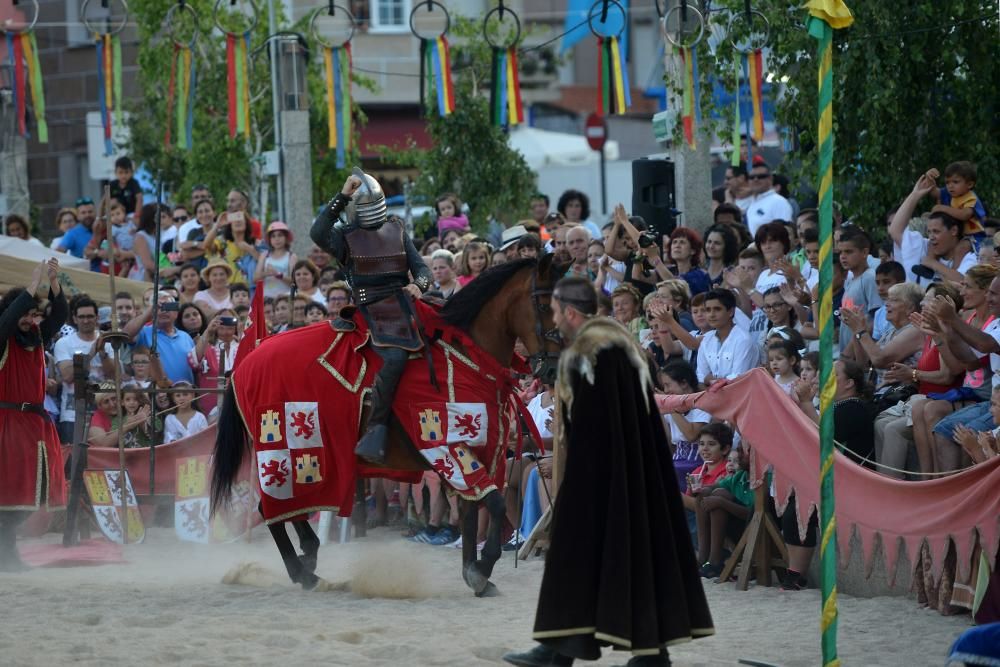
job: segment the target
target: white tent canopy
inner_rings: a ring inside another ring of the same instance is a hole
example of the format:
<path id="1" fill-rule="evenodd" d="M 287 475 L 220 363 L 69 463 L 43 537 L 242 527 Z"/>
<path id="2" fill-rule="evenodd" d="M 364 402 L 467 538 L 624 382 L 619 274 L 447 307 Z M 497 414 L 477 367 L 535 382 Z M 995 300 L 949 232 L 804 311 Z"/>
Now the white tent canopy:
<path id="1" fill-rule="evenodd" d="M 544 166 L 572 166 L 594 164 L 599 161 L 599 153 L 591 149 L 584 136 L 551 131 L 521 126 L 511 130 L 508 136 L 509 145 L 523 155 L 529 167 L 536 171 Z M 608 140 L 604 147 L 605 160 L 616 160 L 619 156 L 619 147 L 616 141 Z"/>

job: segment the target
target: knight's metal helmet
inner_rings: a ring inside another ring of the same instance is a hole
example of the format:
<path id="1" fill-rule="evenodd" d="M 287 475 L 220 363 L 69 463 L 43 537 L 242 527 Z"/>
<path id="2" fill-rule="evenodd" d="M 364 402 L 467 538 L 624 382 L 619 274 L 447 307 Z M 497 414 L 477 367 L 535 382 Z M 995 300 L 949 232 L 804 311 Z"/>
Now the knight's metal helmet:
<path id="1" fill-rule="evenodd" d="M 355 167 L 352 173 L 361 179 L 362 184 L 355 193 L 346 208 L 345 213 L 349 222 L 364 228 L 371 228 L 380 226 L 387 219 L 387 207 L 383 190 L 375 178 L 365 173 L 360 168 Z"/>

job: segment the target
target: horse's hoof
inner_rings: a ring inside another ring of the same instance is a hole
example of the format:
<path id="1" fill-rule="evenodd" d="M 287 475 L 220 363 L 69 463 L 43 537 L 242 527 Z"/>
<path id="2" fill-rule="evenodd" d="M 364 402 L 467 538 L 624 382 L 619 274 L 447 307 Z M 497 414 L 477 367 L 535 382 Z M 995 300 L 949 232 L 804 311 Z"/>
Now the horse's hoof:
<path id="1" fill-rule="evenodd" d="M 350 581 L 333 582 L 322 578 L 318 578 L 318 582 L 312 590 L 312 592 L 345 592 L 350 590 Z"/>
<path id="2" fill-rule="evenodd" d="M 300 584 L 305 591 L 313 591 L 322 580 L 311 572 L 306 573 L 304 572 L 300 577 Z"/>
<path id="3" fill-rule="evenodd" d="M 489 580 L 476 568 L 474 562 L 465 567 L 463 571 L 463 577 L 465 582 L 473 591 L 479 597 L 487 588 L 490 584 Z"/>
<path id="4" fill-rule="evenodd" d="M 495 597 L 500 595 L 499 589 L 491 582 L 487 581 L 487 585 L 485 589 L 481 592 L 477 592 L 475 595 L 480 598 L 491 597 Z"/>
<path id="5" fill-rule="evenodd" d="M 303 568 L 304 572 L 311 574 L 314 573 L 317 566 L 317 554 L 302 554 L 298 557 Z"/>

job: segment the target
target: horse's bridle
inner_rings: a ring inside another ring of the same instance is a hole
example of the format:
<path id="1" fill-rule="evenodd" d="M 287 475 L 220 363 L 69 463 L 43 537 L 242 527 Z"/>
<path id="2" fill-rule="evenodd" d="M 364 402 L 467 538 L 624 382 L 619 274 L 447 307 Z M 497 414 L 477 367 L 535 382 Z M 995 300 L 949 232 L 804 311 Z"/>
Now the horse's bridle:
<path id="1" fill-rule="evenodd" d="M 528 356 L 528 363 L 534 376 L 546 385 L 554 385 L 556 379 L 558 362 L 561 353 L 546 351 L 546 342 L 556 343 L 561 349 L 563 343 L 561 334 L 556 326 L 547 331 L 543 330 L 542 321 L 544 315 L 552 311 L 551 303 L 542 303 L 538 297 L 547 296 L 552 297 L 555 288 L 539 289 L 537 285 L 537 269 L 531 275 L 531 299 L 535 317 L 534 329 L 539 346 L 539 351 Z"/>

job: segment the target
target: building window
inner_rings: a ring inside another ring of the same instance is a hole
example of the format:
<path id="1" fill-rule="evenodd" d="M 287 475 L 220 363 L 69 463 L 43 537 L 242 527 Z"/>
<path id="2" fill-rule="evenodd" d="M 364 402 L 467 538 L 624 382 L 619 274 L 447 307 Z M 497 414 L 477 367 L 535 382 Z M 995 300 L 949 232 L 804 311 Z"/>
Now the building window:
<path id="1" fill-rule="evenodd" d="M 371 0 L 371 26 L 373 31 L 392 32 L 400 32 L 409 30 L 408 24 L 412 0 Z"/>

